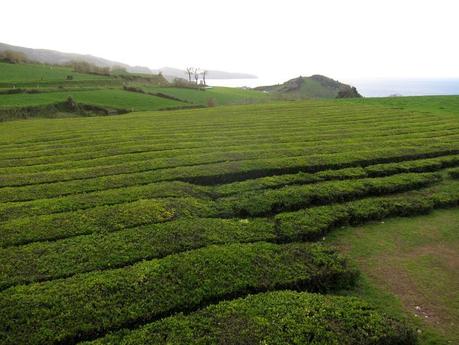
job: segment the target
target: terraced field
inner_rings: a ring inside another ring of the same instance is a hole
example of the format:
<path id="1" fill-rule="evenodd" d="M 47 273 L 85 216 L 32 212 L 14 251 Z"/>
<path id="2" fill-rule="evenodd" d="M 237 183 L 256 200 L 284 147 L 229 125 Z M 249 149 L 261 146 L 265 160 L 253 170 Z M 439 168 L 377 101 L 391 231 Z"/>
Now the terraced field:
<path id="1" fill-rule="evenodd" d="M 108 77 L 74 72 L 71 67 L 54 66 L 39 64 L 15 64 L 0 62 L 0 67 L 1 81 L 4 83 L 11 82 L 9 83 L 23 82 L 40 83 L 44 81 L 64 81 L 68 75 L 72 75 L 75 80 L 96 80 L 109 79 Z"/>
<path id="2" fill-rule="evenodd" d="M 142 112 L 113 117 L 42 119 L 0 122 L 0 344 L 10 344 L 270 344 L 416 344 L 416 332 L 410 321 L 388 314 L 361 299 L 336 295 L 353 290 L 360 273 L 337 249 L 321 243 L 324 236 L 338 228 L 396 216 L 408 217 L 459 205 L 459 118 L 457 108 L 449 111 L 402 109 L 376 102 L 307 101 L 161 112 Z"/>
<path id="3" fill-rule="evenodd" d="M 113 74 L 105 76 L 73 72 L 72 68 L 68 67 L 33 64 L 13 64 L 0 62 L 0 122 L 20 119 L 37 118 L 48 118 L 123 114 L 129 112 L 180 109 L 232 104 L 249 104 L 273 101 L 269 95 L 259 91 L 237 88 L 218 87 L 206 88 L 173 87 L 160 75 L 148 75 L 112 72 Z M 66 102 L 70 97 L 71 102 Z"/>
<path id="4" fill-rule="evenodd" d="M 187 104 L 179 101 L 148 95 L 124 91 L 120 89 L 95 89 L 93 90 L 77 90 L 54 92 L 48 92 L 32 94 L 22 94 L 0 95 L 0 108 L 10 108 L 32 106 L 40 106 L 53 104 L 65 101 L 68 97 L 72 97 L 76 102 L 104 107 L 124 109 L 131 111 L 157 110 L 175 107 L 186 106 Z"/>

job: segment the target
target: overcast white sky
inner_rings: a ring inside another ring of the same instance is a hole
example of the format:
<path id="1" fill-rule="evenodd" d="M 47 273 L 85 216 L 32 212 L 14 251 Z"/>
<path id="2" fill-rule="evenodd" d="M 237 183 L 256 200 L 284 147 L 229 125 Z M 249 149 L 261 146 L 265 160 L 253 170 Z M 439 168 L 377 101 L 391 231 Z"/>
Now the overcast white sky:
<path id="1" fill-rule="evenodd" d="M 159 1 L 49 0 L 12 0 L 2 2 L 0 8 L 0 42 L 35 48 L 44 48 L 95 55 L 134 65 L 142 65 L 154 68 L 169 66 L 181 68 L 191 65 L 211 69 L 253 73 L 267 79 L 287 79 L 300 75 L 323 74 L 339 80 L 381 77 L 392 78 L 432 78 L 459 77 L 459 0 L 412 1 L 408 0 L 327 0 L 307 1 L 281 0 L 277 1 L 233 0 L 194 1 L 166 0 Z"/>

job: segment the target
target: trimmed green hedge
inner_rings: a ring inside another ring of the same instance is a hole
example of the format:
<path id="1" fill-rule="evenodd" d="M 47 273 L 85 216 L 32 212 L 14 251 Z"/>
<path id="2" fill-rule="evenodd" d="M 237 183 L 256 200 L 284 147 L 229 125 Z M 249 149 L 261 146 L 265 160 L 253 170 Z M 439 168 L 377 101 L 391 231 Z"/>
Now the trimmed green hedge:
<path id="1" fill-rule="evenodd" d="M 0 247 L 29 243 L 36 241 L 53 240 L 85 234 L 115 231 L 147 224 L 166 222 L 182 217 L 191 216 L 205 216 L 209 213 L 207 201 L 193 198 L 165 198 L 143 200 L 111 206 L 101 206 L 86 210 L 33 217 L 18 218 L 2 224 L 0 232 Z"/>
<path id="2" fill-rule="evenodd" d="M 196 153 L 213 152 L 216 148 L 242 147 L 251 148 L 266 145 L 319 143 L 322 145 L 331 144 L 338 139 L 343 143 L 351 143 L 356 140 L 367 142 L 376 138 L 381 140 L 389 138 L 389 140 L 405 139 L 410 140 L 455 134 L 456 128 L 446 121 L 419 119 L 407 119 L 402 123 L 398 121 L 395 128 L 389 124 L 393 121 L 386 113 L 385 119 L 373 120 L 371 129 L 364 123 L 349 123 L 341 117 L 339 125 L 335 123 L 325 128 L 310 122 L 306 128 L 304 118 L 289 119 L 287 126 L 270 123 L 265 117 L 262 124 L 251 124 L 249 129 L 245 126 L 228 125 L 226 117 L 223 123 L 217 124 L 207 121 L 197 128 L 195 120 L 187 125 L 181 121 L 179 134 L 175 133 L 176 123 L 166 120 L 158 123 L 159 117 L 154 118 L 162 132 L 150 131 L 148 122 L 143 122 L 144 127 L 131 128 L 127 131 L 124 125 L 115 124 L 109 130 L 105 124 L 94 129 L 98 136 L 89 136 L 88 127 L 84 130 L 73 128 L 72 132 L 78 136 L 69 136 L 62 132 L 54 133 L 47 131 L 47 137 L 36 136 L 28 140 L 24 138 L 15 142 L 0 142 L 8 151 L 0 152 L 1 167 L 55 163 L 60 162 L 108 157 L 112 155 L 119 155 L 152 151 L 186 149 L 197 150 Z M 280 140 L 275 142 L 268 136 L 275 129 L 280 135 Z M 137 124 L 146 119 L 136 118 Z M 208 142 L 214 143 L 216 147 L 209 147 Z M 343 130 L 347 130 L 347 136 L 343 138 Z M 137 141 L 140 135 L 143 142 Z M 51 139 L 54 145 L 48 144 Z M 351 115 L 356 119 L 356 113 Z"/>
<path id="3" fill-rule="evenodd" d="M 131 202 L 141 199 L 164 197 L 185 197 L 189 196 L 206 199 L 229 196 L 244 192 L 268 189 L 275 189 L 290 185 L 307 184 L 332 180 L 342 180 L 364 178 L 369 175 L 388 176 L 402 172 L 412 172 L 435 171 L 446 168 L 448 166 L 459 162 L 458 156 L 448 156 L 430 159 L 374 165 L 363 168 L 361 167 L 322 171 L 314 174 L 302 173 L 272 176 L 214 186 L 200 186 L 178 181 L 153 183 L 142 185 L 102 190 L 89 193 L 77 193 L 64 196 L 48 199 L 37 199 L 28 201 L 4 203 L 0 205 L 0 222 L 20 217 L 30 216 L 73 211 L 99 206 Z M 11 196 L 20 197 L 20 193 L 16 194 L 11 190 Z M 9 197 L 5 192 L 5 197 Z"/>
<path id="4" fill-rule="evenodd" d="M 156 162 L 157 166 L 163 165 L 173 158 L 175 162 L 174 166 L 194 164 L 197 156 L 203 161 L 212 162 L 223 156 L 228 160 L 237 160 L 258 158 L 277 158 L 313 154 L 330 154 L 338 151 L 345 152 L 361 150 L 364 145 L 366 150 L 377 149 L 381 146 L 387 147 L 425 145 L 429 138 L 415 138 L 416 134 L 389 137 L 380 133 L 374 136 L 368 133 L 364 135 L 354 134 L 355 138 L 336 143 L 336 138 L 325 140 L 311 141 L 311 138 L 306 138 L 293 134 L 288 140 L 277 143 L 261 141 L 258 145 L 246 138 L 241 142 L 241 138 L 232 140 L 229 138 L 224 141 L 213 142 L 213 146 L 207 146 L 201 141 L 202 146 L 198 146 L 198 142 L 184 142 L 176 143 L 168 141 L 148 145 L 140 145 L 137 141 L 133 147 L 111 149 L 109 148 L 98 153 L 96 149 L 83 153 L 59 155 L 58 151 L 50 157 L 46 156 L 27 157 L 30 151 L 20 152 L 19 159 L 0 159 L 0 173 L 9 174 L 28 174 L 48 171 L 52 173 L 64 169 L 75 175 L 77 169 L 81 172 L 91 170 L 81 170 L 106 166 L 111 166 L 114 172 L 119 164 L 127 165 L 134 169 L 141 162 Z M 375 141 L 375 136 L 380 138 L 380 141 Z M 80 147 L 81 143 L 75 143 Z"/>
<path id="5" fill-rule="evenodd" d="M 4 345 L 23 343 L 32 344 L 69 343 L 99 336 L 109 331 L 151 321 L 177 311 L 189 310 L 230 297 L 235 297 L 254 292 L 286 288 L 305 289 L 312 291 L 325 291 L 350 287 L 355 281 L 358 271 L 348 267 L 347 262 L 333 250 L 323 246 L 302 244 L 275 245 L 261 242 L 256 244 L 240 244 L 209 247 L 166 257 L 162 259 L 143 262 L 126 268 L 84 274 L 67 279 L 10 288 L 0 293 L 0 337 Z"/>
<path id="6" fill-rule="evenodd" d="M 262 344 L 289 345 L 293 344 L 340 345 L 411 345 L 417 344 L 415 331 L 403 322 L 382 313 L 362 300 L 352 297 L 328 296 L 290 291 L 278 291 L 248 296 L 248 297 L 220 303 L 187 315 L 179 314 L 143 326 L 132 331 L 124 330 L 84 344 L 89 345 L 118 344 L 129 345 L 160 344 L 189 345 L 206 344 L 210 345 L 225 344 Z"/>
<path id="7" fill-rule="evenodd" d="M 420 152 L 419 148 L 411 147 L 377 151 L 377 150 L 305 157 L 294 157 L 275 159 L 262 159 L 234 162 L 227 162 L 194 166 L 179 167 L 128 174 L 121 174 L 90 178 L 82 180 L 75 180 L 1 188 L 0 202 L 22 201 L 63 196 L 71 194 L 90 192 L 115 188 L 120 188 L 143 184 L 150 184 L 154 182 L 178 180 L 191 183 L 215 185 L 214 184 L 248 180 L 256 178 L 282 174 L 296 174 L 301 171 L 309 173 L 363 166 L 367 166 L 387 162 L 397 162 L 435 157 L 459 153 L 445 143 L 439 152 L 440 147 L 433 146 L 428 149 L 423 148 L 424 152 Z M 331 179 L 326 177 L 327 173 L 324 172 L 325 179 Z M 333 171 L 327 174 L 333 175 Z"/>
<path id="8" fill-rule="evenodd" d="M 450 156 L 438 157 L 434 158 L 394 163 L 381 164 L 365 167 L 365 171 L 367 175 L 371 177 L 384 176 L 395 174 L 405 173 L 410 172 L 432 172 L 441 170 L 446 168 L 458 166 L 459 164 L 459 155 L 452 155 Z"/>
<path id="9" fill-rule="evenodd" d="M 459 179 L 459 169 L 453 169 L 449 171 L 449 175 L 453 178 L 455 179 Z"/>
<path id="10" fill-rule="evenodd" d="M 154 176 L 153 182 L 176 180 L 198 184 L 210 185 L 237 181 L 279 174 L 290 174 L 302 171 L 311 173 L 324 170 L 369 165 L 407 160 L 436 157 L 448 154 L 459 154 L 458 139 L 447 138 L 449 140 L 438 144 L 432 143 L 427 151 L 424 145 L 410 145 L 402 140 L 396 145 L 383 149 L 376 148 L 363 150 L 354 150 L 335 153 L 308 155 L 301 155 L 300 150 L 293 150 L 289 154 L 252 152 L 240 153 L 235 153 L 233 157 L 220 153 L 205 155 L 186 156 L 95 167 L 64 170 L 47 171 L 34 173 L 6 174 L 0 178 L 0 187 L 20 186 L 95 178 L 148 172 Z M 339 150 L 338 146 L 335 151 Z"/>
<path id="11" fill-rule="evenodd" d="M 376 178 L 346 181 L 333 181 L 301 186 L 288 186 L 280 189 L 242 193 L 237 196 L 219 199 L 214 201 L 192 198 L 173 198 L 141 200 L 130 203 L 119 204 L 112 206 L 101 206 L 86 210 L 54 214 L 35 217 L 28 217 L 13 219 L 2 224 L 0 243 L 1 247 L 28 243 L 36 241 L 59 239 L 78 235 L 119 230 L 136 226 L 169 221 L 183 216 L 202 217 L 246 217 L 261 216 L 299 209 L 310 205 L 325 204 L 344 201 L 362 197 L 400 192 L 423 187 L 436 183 L 440 180 L 439 174 L 404 174 L 381 178 Z"/>
<path id="12" fill-rule="evenodd" d="M 4 221 L 21 217 L 34 216 L 89 209 L 94 207 L 112 205 L 136 201 L 140 199 L 192 197 L 203 199 L 207 199 L 212 195 L 206 186 L 198 186 L 176 181 L 171 182 L 163 182 L 131 187 L 110 189 L 89 193 L 82 193 L 48 199 L 41 199 L 19 202 L 0 203 L 0 221 Z"/>
<path id="13" fill-rule="evenodd" d="M 41 242 L 31 244 L 0 249 L 0 289 L 19 284 L 66 277 L 84 272 L 120 267 L 143 260 L 163 257 L 167 255 L 203 247 L 214 244 L 238 243 L 264 241 L 275 242 L 276 238 L 273 222 L 263 219 L 254 219 L 246 220 L 193 218 L 111 232 L 93 234 L 69 238 L 57 241 Z"/>
<path id="14" fill-rule="evenodd" d="M 380 178 L 371 178 L 355 180 L 323 182 L 311 185 L 289 186 L 274 190 L 266 190 L 255 192 L 242 193 L 236 196 L 220 199 L 216 201 L 216 211 L 218 216 L 223 217 L 230 217 L 239 216 L 243 217 L 252 216 L 262 216 L 274 214 L 289 210 L 293 210 L 306 207 L 313 205 L 333 203 L 341 202 L 373 195 L 377 195 L 395 193 L 425 187 L 438 182 L 441 178 L 439 175 L 430 173 L 419 174 L 409 173 Z"/>
<path id="15" fill-rule="evenodd" d="M 322 206 L 299 211 L 279 214 L 275 218 L 278 240 L 282 242 L 287 242 L 303 240 L 315 240 L 323 236 L 332 229 L 338 226 L 359 224 L 372 220 L 379 220 L 386 217 L 397 216 L 409 216 L 427 213 L 435 208 L 448 207 L 459 205 L 459 184 L 449 183 L 442 188 L 442 190 L 434 191 L 427 190 L 419 192 L 411 192 L 410 194 L 387 197 L 371 198 L 359 200 L 341 204 Z"/>
<path id="16" fill-rule="evenodd" d="M 316 207 L 297 212 L 279 214 L 273 219 L 215 219 L 193 218 L 110 232 L 79 236 L 52 242 L 42 242 L 0 249 L 0 289 L 17 284 L 70 276 L 81 272 L 118 267 L 142 260 L 161 257 L 171 254 L 214 244 L 253 242 L 261 241 L 276 242 L 287 242 L 299 240 L 313 240 L 318 239 L 337 226 L 362 223 L 394 216 L 409 216 L 426 213 L 435 208 L 448 207 L 459 205 L 459 184 L 451 180 L 423 190 L 388 196 L 376 197 L 339 204 Z"/>

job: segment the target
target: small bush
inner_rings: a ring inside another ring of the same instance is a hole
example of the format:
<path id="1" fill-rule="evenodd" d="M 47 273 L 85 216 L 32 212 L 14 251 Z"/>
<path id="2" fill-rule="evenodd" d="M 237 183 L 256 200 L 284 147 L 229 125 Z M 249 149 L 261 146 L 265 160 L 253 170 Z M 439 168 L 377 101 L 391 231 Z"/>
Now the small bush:
<path id="1" fill-rule="evenodd" d="M 81 73 L 94 74 L 98 75 L 109 76 L 110 74 L 110 68 L 108 67 L 100 67 L 90 63 L 83 61 L 74 61 L 70 64 L 73 68 L 74 72 Z"/>
<path id="2" fill-rule="evenodd" d="M 459 179 L 459 169 L 452 169 L 454 170 L 450 170 L 449 173 L 450 176 L 455 179 Z"/>
<path id="3" fill-rule="evenodd" d="M 15 64 L 26 63 L 28 60 L 25 54 L 21 52 L 8 50 L 4 50 L 6 51 L 0 52 L 0 61 L 3 61 L 9 63 Z"/>
<path id="4" fill-rule="evenodd" d="M 216 106 L 216 102 L 215 102 L 214 98 L 209 98 L 207 101 L 207 106 L 210 107 L 214 107 Z"/>

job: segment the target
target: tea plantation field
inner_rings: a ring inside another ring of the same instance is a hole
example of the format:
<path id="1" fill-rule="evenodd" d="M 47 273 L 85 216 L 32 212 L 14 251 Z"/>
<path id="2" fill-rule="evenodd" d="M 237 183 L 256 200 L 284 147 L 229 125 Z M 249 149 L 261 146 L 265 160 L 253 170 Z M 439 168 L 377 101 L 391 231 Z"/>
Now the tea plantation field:
<path id="1" fill-rule="evenodd" d="M 27 120 L 0 122 L 0 344 L 358 344 L 373 345 L 417 344 L 419 324 L 406 315 L 390 312 L 355 292 L 361 282 L 360 272 L 340 248 L 323 240 L 345 228 L 393 217 L 415 217 L 444 207 L 456 211 L 459 204 L 459 111 L 453 98 L 444 110 L 437 98 L 425 111 L 419 110 L 419 99 L 407 100 L 403 107 L 380 101 L 317 100 L 218 107 L 161 112 L 145 111 L 116 116 Z"/>

